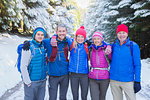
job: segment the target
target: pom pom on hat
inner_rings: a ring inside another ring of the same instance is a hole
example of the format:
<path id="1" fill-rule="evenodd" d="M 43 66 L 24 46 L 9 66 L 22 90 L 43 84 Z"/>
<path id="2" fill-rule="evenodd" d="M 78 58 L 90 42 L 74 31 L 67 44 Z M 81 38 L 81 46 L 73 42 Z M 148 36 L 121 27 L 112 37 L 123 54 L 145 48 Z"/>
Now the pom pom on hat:
<path id="1" fill-rule="evenodd" d="M 103 36 L 101 32 L 94 32 L 93 36 L 91 37 L 93 38 L 97 36 L 100 37 L 101 40 L 103 40 Z"/>
<path id="2" fill-rule="evenodd" d="M 83 29 L 85 29 L 84 26 L 81 26 L 76 32 L 75 36 L 79 35 L 83 35 L 86 40 L 86 31 Z"/>
<path id="3" fill-rule="evenodd" d="M 85 29 L 84 26 L 82 26 L 79 28 Z"/>
<path id="4" fill-rule="evenodd" d="M 117 28 L 117 34 L 122 31 L 126 32 L 127 34 L 128 32 L 128 27 L 126 25 L 122 24 L 120 25 L 118 25 Z"/>

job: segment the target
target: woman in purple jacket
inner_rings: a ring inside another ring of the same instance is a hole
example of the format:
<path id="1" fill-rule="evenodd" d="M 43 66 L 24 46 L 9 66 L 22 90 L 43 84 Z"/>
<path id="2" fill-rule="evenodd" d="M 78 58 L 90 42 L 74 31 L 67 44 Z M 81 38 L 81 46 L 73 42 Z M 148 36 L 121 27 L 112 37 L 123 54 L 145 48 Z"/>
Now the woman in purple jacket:
<path id="1" fill-rule="evenodd" d="M 106 94 L 109 84 L 109 74 L 108 69 L 109 63 L 108 61 L 111 57 L 111 46 L 105 43 L 103 40 L 102 34 L 99 32 L 95 32 L 93 35 L 92 39 L 94 44 L 91 45 L 91 57 L 90 62 L 91 60 L 91 66 L 89 74 L 90 82 L 90 87 L 91 99 L 94 100 L 105 100 Z"/>

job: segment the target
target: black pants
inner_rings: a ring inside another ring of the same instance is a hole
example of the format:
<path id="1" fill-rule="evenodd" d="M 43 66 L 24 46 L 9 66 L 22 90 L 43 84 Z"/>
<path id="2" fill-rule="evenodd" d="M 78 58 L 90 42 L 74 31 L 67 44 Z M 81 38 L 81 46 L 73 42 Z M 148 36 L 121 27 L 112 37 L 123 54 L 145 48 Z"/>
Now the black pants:
<path id="1" fill-rule="evenodd" d="M 89 85 L 88 81 L 89 83 L 88 74 L 73 73 L 70 73 L 71 88 L 73 96 L 73 100 L 78 100 L 79 98 L 79 84 L 81 88 L 81 96 L 82 100 L 87 100 L 88 88 L 88 83 Z"/>
<path id="2" fill-rule="evenodd" d="M 105 100 L 106 94 L 109 84 L 109 79 L 103 80 L 96 80 L 90 79 L 90 86 L 91 100 Z"/>
<path id="3" fill-rule="evenodd" d="M 59 88 L 60 92 L 59 95 L 60 93 L 59 100 L 67 100 L 66 97 L 67 92 L 69 83 L 69 76 L 67 75 L 63 75 L 65 76 L 49 76 L 49 100 L 57 100 L 57 96 L 58 84 L 60 88 L 60 90 Z"/>

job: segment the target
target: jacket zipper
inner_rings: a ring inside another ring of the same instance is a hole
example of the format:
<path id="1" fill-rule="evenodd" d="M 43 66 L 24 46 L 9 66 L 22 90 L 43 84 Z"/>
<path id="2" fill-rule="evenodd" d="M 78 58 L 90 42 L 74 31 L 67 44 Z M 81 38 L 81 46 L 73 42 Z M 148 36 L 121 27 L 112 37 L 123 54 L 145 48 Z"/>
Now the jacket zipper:
<path id="1" fill-rule="evenodd" d="M 43 55 L 41 49 L 41 47 L 39 47 L 39 50 L 42 57 L 41 70 L 42 68 L 41 76 L 40 80 L 42 80 L 43 72 L 42 63 L 43 65 Z"/>
<path id="2" fill-rule="evenodd" d="M 98 67 L 98 59 L 99 61 L 98 55 L 98 51 L 96 49 L 96 59 L 97 69 Z M 98 70 L 96 70 L 96 76 L 98 80 Z"/>
<path id="3" fill-rule="evenodd" d="M 60 76 L 61 74 L 61 63 L 60 54 L 59 52 L 59 57 L 60 69 Z"/>
<path id="4" fill-rule="evenodd" d="M 61 74 L 61 61 L 60 56 L 61 50 L 59 54 L 59 58 L 60 70 L 60 76 Z M 63 44 L 60 44 L 60 48 L 61 46 Z"/>
<path id="5" fill-rule="evenodd" d="M 79 61 L 79 55 L 80 47 L 78 50 L 78 58 L 77 62 L 78 60 L 77 67 L 76 73 L 78 73 L 78 69 Z"/>

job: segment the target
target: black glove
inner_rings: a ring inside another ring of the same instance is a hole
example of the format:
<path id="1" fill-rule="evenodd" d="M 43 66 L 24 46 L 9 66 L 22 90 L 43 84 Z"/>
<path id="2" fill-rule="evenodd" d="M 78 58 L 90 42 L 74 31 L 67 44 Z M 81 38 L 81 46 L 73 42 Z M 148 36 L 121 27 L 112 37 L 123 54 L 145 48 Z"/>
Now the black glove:
<path id="1" fill-rule="evenodd" d="M 138 82 L 134 81 L 134 93 L 136 93 L 140 91 L 141 90 L 141 86 L 140 82 Z"/>
<path id="2" fill-rule="evenodd" d="M 24 40 L 23 49 L 24 50 L 26 51 L 29 50 L 30 46 L 30 42 L 26 40 L 25 42 Z"/>
<path id="3" fill-rule="evenodd" d="M 92 43 L 92 40 L 90 39 L 88 40 L 86 40 L 86 41 L 89 47 Z"/>

